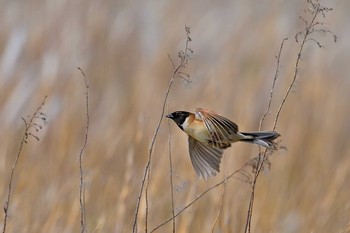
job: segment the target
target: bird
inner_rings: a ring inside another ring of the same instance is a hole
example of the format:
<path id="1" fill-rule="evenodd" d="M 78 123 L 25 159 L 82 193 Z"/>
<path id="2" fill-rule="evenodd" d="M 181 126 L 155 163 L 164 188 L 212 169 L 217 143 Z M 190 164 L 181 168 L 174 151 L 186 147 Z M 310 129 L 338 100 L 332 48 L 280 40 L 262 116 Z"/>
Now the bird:
<path id="1" fill-rule="evenodd" d="M 232 143 L 239 142 L 245 142 L 255 144 L 273 150 L 277 150 L 277 144 L 274 140 L 281 135 L 275 131 L 264 131 L 240 132 L 237 124 L 215 112 L 202 108 L 197 108 L 194 113 L 183 111 L 176 111 L 166 115 L 166 117 L 173 120 L 181 130 L 185 132 L 188 136 L 189 155 L 194 169 L 198 177 L 206 180 L 220 172 L 220 163 L 224 150 L 230 147 Z"/>

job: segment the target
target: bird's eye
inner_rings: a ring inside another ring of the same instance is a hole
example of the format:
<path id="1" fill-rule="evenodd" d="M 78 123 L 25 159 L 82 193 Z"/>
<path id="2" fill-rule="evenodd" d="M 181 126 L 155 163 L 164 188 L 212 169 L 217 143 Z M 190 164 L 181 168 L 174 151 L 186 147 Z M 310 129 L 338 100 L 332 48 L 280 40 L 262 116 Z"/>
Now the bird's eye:
<path id="1" fill-rule="evenodd" d="M 176 112 L 173 114 L 175 118 L 176 118 L 180 115 Z"/>

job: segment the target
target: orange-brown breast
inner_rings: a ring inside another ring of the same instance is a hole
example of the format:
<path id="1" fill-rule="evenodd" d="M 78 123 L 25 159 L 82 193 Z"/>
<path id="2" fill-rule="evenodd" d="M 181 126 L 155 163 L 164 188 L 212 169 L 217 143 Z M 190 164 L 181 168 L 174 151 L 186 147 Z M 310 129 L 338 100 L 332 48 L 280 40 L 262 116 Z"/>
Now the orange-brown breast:
<path id="1" fill-rule="evenodd" d="M 195 139 L 203 143 L 204 144 L 208 144 L 208 142 L 210 139 L 209 134 L 205 125 L 202 120 L 196 119 L 194 114 L 193 114 L 189 116 L 183 124 L 184 131 L 189 135 Z"/>

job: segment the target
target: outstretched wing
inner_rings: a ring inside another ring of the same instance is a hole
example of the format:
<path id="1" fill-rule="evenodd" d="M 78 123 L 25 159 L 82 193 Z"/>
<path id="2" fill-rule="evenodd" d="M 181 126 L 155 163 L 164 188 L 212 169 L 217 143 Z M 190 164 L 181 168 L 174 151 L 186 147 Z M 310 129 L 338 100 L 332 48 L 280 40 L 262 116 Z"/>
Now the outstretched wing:
<path id="1" fill-rule="evenodd" d="M 201 178 L 207 179 L 209 177 L 217 175 L 215 174 L 220 171 L 220 164 L 223 152 L 223 150 L 218 148 L 207 146 L 193 138 L 194 137 L 189 136 L 188 140 L 189 146 L 189 152 L 192 164 L 194 168 L 197 175 Z"/>
<path id="2" fill-rule="evenodd" d="M 240 137 L 240 134 L 238 134 L 238 127 L 235 123 L 224 117 L 214 112 L 200 108 L 196 108 L 196 117 L 203 121 L 209 133 L 210 137 L 210 144 L 215 147 L 224 148 L 228 147 L 231 143 L 235 141 L 235 137 Z"/>

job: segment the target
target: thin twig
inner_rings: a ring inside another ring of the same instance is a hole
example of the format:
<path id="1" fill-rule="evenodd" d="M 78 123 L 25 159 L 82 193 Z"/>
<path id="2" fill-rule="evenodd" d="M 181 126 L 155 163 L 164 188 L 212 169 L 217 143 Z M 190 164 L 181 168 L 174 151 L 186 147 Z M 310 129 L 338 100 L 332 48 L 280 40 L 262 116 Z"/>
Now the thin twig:
<path id="1" fill-rule="evenodd" d="M 224 181 L 221 193 L 220 203 L 218 211 L 212 227 L 212 231 L 210 232 L 214 233 L 215 228 L 220 216 L 223 206 L 224 195 L 226 186 L 226 182 L 227 180 L 225 175 L 225 183 Z"/>
<path id="2" fill-rule="evenodd" d="M 273 128 L 275 131 L 277 124 L 281 111 L 284 106 L 293 86 L 294 86 L 296 82 L 299 69 L 299 64 L 304 47 L 305 43 L 309 41 L 315 42 L 319 47 L 322 47 L 318 41 L 314 39 L 309 37 L 313 32 L 318 31 L 322 31 L 322 29 L 315 30 L 314 27 L 318 25 L 322 25 L 323 24 L 315 21 L 320 12 L 325 18 L 325 12 L 332 10 L 331 8 L 322 7 L 318 1 L 313 2 L 312 0 L 306 1 L 313 7 L 308 8 L 308 12 L 312 15 L 312 19 L 310 23 L 302 17 L 300 17 L 306 26 L 303 32 L 298 32 L 295 36 L 296 41 L 299 42 L 299 36 L 303 36 L 296 60 L 295 68 L 293 78 L 285 94 L 277 111 Z M 267 159 L 267 151 L 265 148 L 264 152 L 260 151 L 258 157 L 257 167 L 254 172 L 254 178 L 252 184 L 252 188 L 248 210 L 246 223 L 245 228 L 245 233 L 250 233 L 251 229 L 251 224 L 254 202 L 256 184 L 259 176 L 264 167 L 264 165 Z M 284 39 L 281 45 L 279 55 L 277 58 L 277 64 L 275 76 L 272 86 L 269 104 L 267 109 L 265 113 L 261 119 L 259 129 L 261 129 L 262 124 L 267 114 L 270 110 L 270 107 L 273 95 L 273 92 L 278 75 L 279 71 L 279 67 L 280 57 L 284 42 L 287 39 Z M 333 34 L 328 30 L 327 33 Z M 336 36 L 334 35 L 335 40 L 336 42 Z"/>
<path id="3" fill-rule="evenodd" d="M 166 98 L 164 99 L 162 112 L 162 116 L 159 122 L 158 128 L 156 129 L 159 129 L 162 122 L 162 120 L 164 116 L 164 112 L 170 90 L 173 82 L 178 76 L 181 71 L 182 68 L 187 64 L 188 58 L 188 49 L 189 51 L 188 45 L 189 41 L 191 41 L 189 34 L 190 33 L 189 28 L 185 27 L 187 35 L 187 38 L 185 47 L 185 51 L 180 51 L 179 55 L 180 61 L 180 62 L 179 66 L 175 70 L 171 79 L 169 83 L 168 89 L 166 94 Z M 145 191 L 145 198 L 146 206 L 145 211 L 146 209 L 145 222 L 145 232 L 147 233 L 148 229 L 148 215 L 149 211 L 148 198 L 148 190 L 150 178 L 151 168 L 151 153 L 150 151 L 149 162 L 150 162 L 147 177 L 147 179 Z M 154 136 L 154 140 L 156 138 L 157 134 L 157 132 Z"/>
<path id="4" fill-rule="evenodd" d="M 176 231 L 176 222 L 174 216 L 175 216 L 174 203 L 174 194 L 173 177 L 173 170 L 172 161 L 171 144 L 171 133 L 170 120 L 168 120 L 168 125 L 169 137 L 168 141 L 169 155 L 169 164 L 170 182 L 171 200 L 171 209 L 173 220 L 172 219 L 173 225 L 173 233 L 177 232 Z"/>
<path id="5" fill-rule="evenodd" d="M 289 40 L 287 39 L 289 38 L 284 38 L 280 46 L 279 52 L 277 57 L 277 61 L 275 73 L 273 81 L 271 90 L 270 91 L 270 96 L 268 106 L 260 121 L 259 126 L 259 132 L 262 128 L 262 125 L 266 117 L 269 113 L 271 109 L 271 105 L 276 82 L 278 77 L 279 77 L 279 73 L 280 61 L 282 51 L 285 41 Z"/>
<path id="6" fill-rule="evenodd" d="M 145 193 L 146 203 L 146 209 L 145 228 L 145 232 L 147 232 L 148 212 L 148 188 L 150 177 L 150 169 L 153 150 L 154 146 L 161 124 L 163 120 L 165 109 L 169 94 L 173 83 L 180 70 L 186 66 L 188 59 L 189 53 L 188 55 L 189 49 L 188 45 L 191 40 L 189 36 L 190 31 L 188 27 L 186 27 L 187 39 L 186 38 L 185 50 L 179 53 L 180 63 L 174 70 L 169 82 L 167 90 L 166 90 L 162 108 L 159 121 L 152 139 L 149 151 L 148 158 L 145 168 L 137 201 L 133 224 L 133 233 L 137 232 L 137 221 L 140 204 L 145 184 L 146 183 Z"/>
<path id="7" fill-rule="evenodd" d="M 12 186 L 14 174 L 15 171 L 20 157 L 22 152 L 22 149 L 28 138 L 30 136 L 34 137 L 37 140 L 39 140 L 38 136 L 35 135 L 35 133 L 30 133 L 31 129 L 34 129 L 36 133 L 37 132 L 41 129 L 42 129 L 42 127 L 39 123 L 35 123 L 35 120 L 39 119 L 45 122 L 46 120 L 45 115 L 41 110 L 43 106 L 44 106 L 46 102 L 47 96 L 45 96 L 43 100 L 32 116 L 29 120 L 29 122 L 27 122 L 25 118 L 22 117 L 22 121 L 23 120 L 25 125 L 25 129 L 20 143 L 19 149 L 17 153 L 17 156 L 13 165 L 11 171 L 8 187 L 7 199 L 4 205 L 4 214 L 5 212 L 3 227 L 3 233 L 7 232 L 6 231 L 7 222 L 10 203 L 12 191 Z"/>
<path id="8" fill-rule="evenodd" d="M 221 185 L 225 184 L 226 181 L 232 178 L 243 169 L 249 166 L 251 162 L 252 161 L 249 161 L 242 166 L 242 167 L 236 170 L 219 182 L 206 189 L 206 190 L 201 193 L 194 199 L 185 206 L 175 214 L 175 216 L 169 218 L 157 226 L 151 231 L 149 232 L 151 233 L 157 230 L 171 221 L 175 218 L 177 217 L 194 204 L 198 201 L 204 196 L 212 190 L 220 186 Z"/>
<path id="9" fill-rule="evenodd" d="M 257 164 L 255 169 L 253 178 L 251 181 L 251 187 L 252 187 L 249 204 L 248 209 L 247 217 L 245 227 L 245 231 L 243 232 L 250 232 L 251 227 L 251 223 L 253 210 L 255 194 L 256 183 L 260 173 L 263 168 L 264 162 L 266 158 L 266 154 L 267 150 L 265 149 L 264 151 L 260 150 L 259 153 L 258 157 L 256 158 Z M 280 46 L 279 52 L 277 57 L 275 73 L 270 94 L 270 96 L 268 106 L 260 121 L 259 126 L 259 130 L 261 130 L 262 126 L 263 123 L 266 118 L 267 114 L 270 112 L 273 95 L 277 79 L 278 79 L 279 75 L 279 71 L 281 56 L 283 48 L 285 41 L 289 38 L 284 38 Z"/>
<path id="10" fill-rule="evenodd" d="M 303 32 L 298 32 L 295 37 L 298 43 L 298 37 L 303 34 L 303 37 L 297 56 L 294 72 L 293 78 L 285 94 L 277 111 L 274 123 L 273 131 L 274 130 L 276 129 L 278 120 L 281 112 L 290 93 L 292 89 L 295 84 L 299 70 L 299 64 L 301 59 L 302 51 L 303 53 L 305 43 L 307 42 L 311 33 L 314 32 L 314 27 L 318 25 L 320 25 L 320 23 L 316 22 L 315 21 L 317 17 L 320 13 L 325 17 L 324 13 L 333 9 L 330 8 L 322 7 L 318 1 L 312 2 L 312 0 L 308 0 L 308 3 L 310 3 L 313 9 L 308 11 L 312 14 L 312 18 L 310 23 L 304 20 L 306 22 L 306 26 Z M 318 46 L 322 47 L 319 42 L 313 39 L 312 40 L 312 41 L 316 41 Z M 327 32 L 333 35 L 328 29 Z M 336 37 L 334 34 L 334 36 L 336 42 Z M 321 29 L 317 29 L 318 31 Z"/>
<path id="11" fill-rule="evenodd" d="M 86 147 L 88 138 L 89 128 L 89 88 L 88 84 L 87 79 L 83 70 L 79 67 L 78 68 L 82 74 L 84 79 L 85 89 L 86 112 L 86 118 L 85 135 L 84 142 L 79 154 L 79 159 L 80 179 L 80 183 L 79 187 L 80 189 L 79 193 L 80 209 L 81 233 L 84 233 L 86 230 L 86 221 L 85 200 L 85 189 L 84 180 L 83 157 L 83 153 Z"/>
<path id="12" fill-rule="evenodd" d="M 257 166 L 259 166 L 255 169 L 254 176 L 251 186 L 252 188 L 249 204 L 247 218 L 244 232 L 250 232 L 251 228 L 251 223 L 253 210 L 255 194 L 255 190 L 257 181 L 260 174 L 263 168 L 267 150 L 265 150 L 264 153 L 259 153 L 258 157 L 258 161 Z"/>

